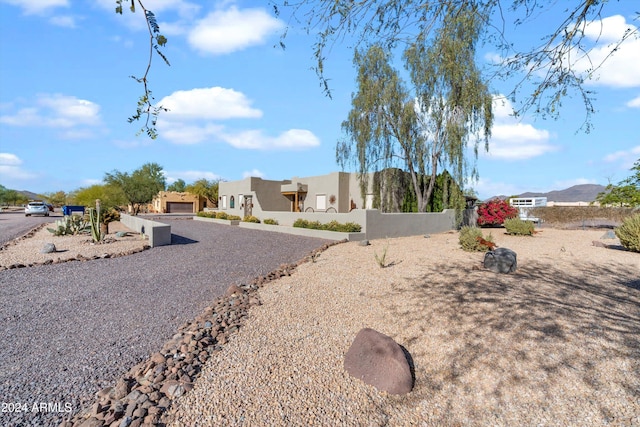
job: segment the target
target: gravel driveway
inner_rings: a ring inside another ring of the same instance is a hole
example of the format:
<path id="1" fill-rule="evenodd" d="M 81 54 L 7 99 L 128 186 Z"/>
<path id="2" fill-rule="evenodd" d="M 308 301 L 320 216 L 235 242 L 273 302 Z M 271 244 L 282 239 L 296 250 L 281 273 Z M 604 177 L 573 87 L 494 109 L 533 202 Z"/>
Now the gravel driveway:
<path id="1" fill-rule="evenodd" d="M 148 357 L 173 335 L 180 325 L 198 315 L 231 284 L 244 282 L 275 269 L 281 264 L 294 262 L 324 244 L 326 240 L 251 230 L 189 220 L 162 220 L 172 226 L 172 244 L 124 257 L 83 262 L 75 262 L 0 271 L 0 406 L 0 426 L 55 425 L 79 410 L 99 390 L 114 383 L 117 378 L 138 362 Z"/>

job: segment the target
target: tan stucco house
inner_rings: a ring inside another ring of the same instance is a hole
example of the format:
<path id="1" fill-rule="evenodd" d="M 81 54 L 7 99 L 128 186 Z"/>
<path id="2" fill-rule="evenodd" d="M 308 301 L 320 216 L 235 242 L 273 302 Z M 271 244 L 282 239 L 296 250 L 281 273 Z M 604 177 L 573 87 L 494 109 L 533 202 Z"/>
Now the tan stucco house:
<path id="1" fill-rule="evenodd" d="M 363 202 L 359 184 L 356 174 L 343 172 L 335 172 L 326 175 L 307 177 L 294 177 L 289 180 L 267 180 L 256 177 L 249 177 L 239 181 L 219 182 L 219 192 L 218 209 L 242 217 L 249 215 L 260 216 L 265 212 L 310 212 L 347 213 L 354 209 L 372 208 L 373 194 L 367 194 Z"/>
<path id="2" fill-rule="evenodd" d="M 158 213 L 196 213 L 203 210 L 205 206 L 205 198 L 188 192 L 162 191 L 152 200 L 151 207 L 152 211 Z"/>

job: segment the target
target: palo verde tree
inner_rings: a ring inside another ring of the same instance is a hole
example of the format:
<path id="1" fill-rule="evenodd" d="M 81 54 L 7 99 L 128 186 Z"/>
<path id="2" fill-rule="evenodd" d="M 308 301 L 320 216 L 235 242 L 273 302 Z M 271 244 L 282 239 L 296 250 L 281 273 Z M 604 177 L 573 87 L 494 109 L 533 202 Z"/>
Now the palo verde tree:
<path id="1" fill-rule="evenodd" d="M 352 96 L 352 109 L 341 127 L 348 137 L 338 142 L 336 152 L 337 162 L 343 167 L 352 160 L 358 168 L 362 194 L 368 187 L 367 174 L 373 170 L 390 170 L 398 165 L 409 171 L 417 201 L 418 212 L 425 212 L 433 193 L 439 166 L 447 166 L 458 183 L 462 183 L 468 170 L 467 145 L 471 141 L 476 158 L 481 140 L 486 150 L 493 118 L 491 109 L 492 97 L 475 62 L 476 45 L 483 26 L 482 12 L 465 3 L 451 7 L 444 16 L 444 22 L 432 39 L 418 39 L 405 50 L 403 58 L 411 79 L 411 91 L 407 87 L 391 64 L 391 52 L 379 45 L 371 45 L 364 54 L 356 50 L 354 62 L 358 70 L 357 91 Z M 390 175 L 383 183 L 383 191 L 394 186 Z M 474 163 L 469 176 L 477 175 Z M 381 209 L 388 210 L 383 202 Z"/>
<path id="2" fill-rule="evenodd" d="M 596 196 L 596 200 L 601 206 L 608 205 L 624 207 L 640 207 L 640 158 L 634 164 L 631 170 L 634 174 L 615 185 L 610 184 L 606 187 L 605 191 L 600 193 Z"/>
<path id="3" fill-rule="evenodd" d="M 121 186 L 114 184 L 95 184 L 90 186 L 80 188 L 69 194 L 73 204 L 91 207 L 95 205 L 97 199 L 100 199 L 102 209 L 106 210 L 110 208 L 117 209 L 127 205 L 129 201 L 125 195 Z"/>
<path id="4" fill-rule="evenodd" d="M 161 191 L 165 190 L 166 182 L 161 165 L 154 163 L 147 163 L 130 174 L 114 170 L 112 173 L 106 173 L 104 179 L 106 184 L 120 187 L 127 201 L 132 207 L 134 216 L 138 214 L 142 206 L 151 202 L 153 198 Z"/>

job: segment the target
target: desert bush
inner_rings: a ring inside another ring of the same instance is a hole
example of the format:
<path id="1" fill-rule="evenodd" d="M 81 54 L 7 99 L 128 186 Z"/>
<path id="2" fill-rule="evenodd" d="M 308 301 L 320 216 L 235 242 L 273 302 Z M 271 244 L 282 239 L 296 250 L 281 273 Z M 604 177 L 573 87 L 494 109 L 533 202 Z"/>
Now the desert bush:
<path id="1" fill-rule="evenodd" d="M 112 208 L 104 210 L 101 214 L 101 222 L 104 224 L 109 224 L 110 222 L 119 221 L 120 219 L 120 213 L 115 209 Z"/>
<path id="2" fill-rule="evenodd" d="M 216 219 L 227 220 L 228 218 L 228 214 L 225 212 L 217 212 L 215 217 Z"/>
<path id="3" fill-rule="evenodd" d="M 633 215 L 638 211 L 631 208 L 610 207 L 590 206 L 550 206 L 533 208 L 529 211 L 529 215 L 539 218 L 543 223 L 554 226 L 572 223 L 597 222 L 597 220 L 606 220 L 617 223 L 622 223 L 623 220 Z"/>
<path id="4" fill-rule="evenodd" d="M 522 220 L 518 218 L 509 218 L 504 221 L 504 225 L 507 233 L 513 235 L 527 235 L 532 236 L 534 233 L 534 224 L 532 221 L 528 221 Z"/>
<path id="5" fill-rule="evenodd" d="M 256 223 L 260 223 L 261 222 L 257 217 L 250 215 L 252 216 L 246 216 L 241 220 L 244 222 Z"/>
<path id="6" fill-rule="evenodd" d="M 242 218 L 240 216 L 234 215 L 228 215 L 226 219 L 231 221 L 235 220 L 236 221 L 240 221 Z"/>
<path id="7" fill-rule="evenodd" d="M 295 221 L 293 225 L 294 227 L 311 229 L 332 231 L 337 232 L 347 232 L 352 233 L 361 231 L 361 225 L 351 222 L 344 223 L 340 223 L 334 220 L 329 222 L 330 223 L 323 224 L 318 221 L 310 221 L 299 218 Z"/>
<path id="8" fill-rule="evenodd" d="M 472 252 L 476 251 L 483 252 L 490 250 L 492 247 L 493 241 L 493 237 L 489 232 L 488 236 L 484 237 L 480 228 L 476 227 L 465 226 L 460 229 L 459 236 L 459 243 L 463 250 Z"/>
<path id="9" fill-rule="evenodd" d="M 215 212 L 206 211 L 201 211 L 196 214 L 197 216 L 207 218 L 215 218 L 216 214 Z"/>
<path id="10" fill-rule="evenodd" d="M 640 213 L 638 213 L 625 219 L 622 224 L 614 230 L 622 245 L 629 250 L 635 252 L 640 252 Z"/>
<path id="11" fill-rule="evenodd" d="M 518 209 L 510 205 L 506 200 L 494 199 L 480 205 L 477 210 L 478 216 L 477 224 L 480 226 L 502 225 L 506 219 L 518 217 Z"/>
<path id="12" fill-rule="evenodd" d="M 279 225 L 278 221 L 274 219 L 270 218 L 268 218 L 264 220 L 263 221 L 264 224 L 273 225 Z"/>

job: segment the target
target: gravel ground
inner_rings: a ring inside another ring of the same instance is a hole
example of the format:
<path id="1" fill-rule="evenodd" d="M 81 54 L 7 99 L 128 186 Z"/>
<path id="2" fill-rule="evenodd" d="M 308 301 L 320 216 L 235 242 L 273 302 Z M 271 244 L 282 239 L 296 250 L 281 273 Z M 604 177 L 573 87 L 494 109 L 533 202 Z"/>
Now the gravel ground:
<path id="1" fill-rule="evenodd" d="M 481 268 L 482 254 L 461 251 L 457 232 L 375 241 L 365 248 L 354 242 L 332 246 L 312 262 L 299 266 L 293 274 L 271 283 L 257 291 L 263 305 L 250 308 L 248 322 L 227 344 L 208 361 L 191 391 L 173 402 L 166 419 L 170 426 L 429 426 L 640 426 L 640 254 L 595 246 L 593 242 L 618 247 L 618 239 L 602 239 L 605 230 L 544 230 L 533 237 L 509 236 L 499 229 L 490 230 L 499 246 L 510 248 L 518 253 L 518 271 L 508 275 L 496 274 Z M 368 326 L 392 337 L 410 352 L 415 368 L 415 388 L 408 395 L 389 395 L 347 375 L 343 367 L 344 356 L 359 330 Z M 386 268 L 380 268 L 375 260 L 386 250 Z"/>
<path id="2" fill-rule="evenodd" d="M 0 426 L 54 426 L 78 411 L 101 389 L 114 383 L 116 379 L 131 367 L 160 349 L 165 341 L 170 339 L 180 325 L 194 318 L 232 283 L 242 283 L 273 270 L 283 263 L 295 262 L 311 251 L 321 246 L 326 240 L 257 231 L 187 220 L 168 220 L 172 227 L 172 245 L 160 247 L 124 257 L 38 266 L 0 271 L 0 360 Z"/>

